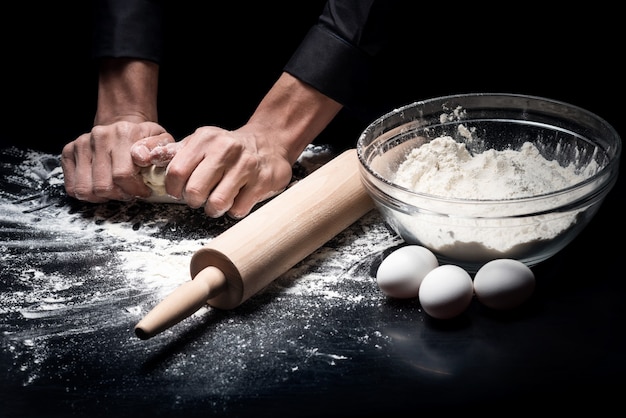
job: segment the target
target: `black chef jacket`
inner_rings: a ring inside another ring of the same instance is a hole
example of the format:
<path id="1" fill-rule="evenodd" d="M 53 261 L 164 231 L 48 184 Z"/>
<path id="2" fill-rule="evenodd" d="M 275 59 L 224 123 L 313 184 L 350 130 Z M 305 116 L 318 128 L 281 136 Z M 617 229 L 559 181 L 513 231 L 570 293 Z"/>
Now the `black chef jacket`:
<path id="1" fill-rule="evenodd" d="M 345 106 L 360 112 L 359 108 L 365 101 L 365 95 L 372 80 L 375 60 L 389 43 L 395 14 L 402 12 L 394 0 L 328 0 L 316 23 L 309 31 L 285 66 L 284 70 Z M 162 59 L 163 43 L 163 17 L 164 1 L 154 0 L 97 0 L 95 11 L 94 56 L 98 58 L 105 57 L 131 57 L 149 60 L 160 63 Z M 371 118 L 375 113 L 363 117 Z"/>

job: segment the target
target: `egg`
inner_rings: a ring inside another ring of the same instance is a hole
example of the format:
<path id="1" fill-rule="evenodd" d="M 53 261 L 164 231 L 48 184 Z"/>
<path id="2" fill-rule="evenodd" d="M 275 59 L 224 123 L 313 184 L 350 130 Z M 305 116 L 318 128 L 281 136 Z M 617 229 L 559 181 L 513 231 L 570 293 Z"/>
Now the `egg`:
<path id="1" fill-rule="evenodd" d="M 418 294 L 420 305 L 425 312 L 432 317 L 439 319 L 451 319 L 463 313 L 468 307 L 473 297 L 473 285 L 471 277 L 467 271 L 460 267 L 455 265 L 441 265 L 429 272 L 423 279 Z"/>
<path id="2" fill-rule="evenodd" d="M 476 273 L 474 279 L 474 292 L 478 301 L 490 308 L 500 310 L 509 310 L 518 307 L 530 297 L 534 290 L 535 284 L 535 277 L 531 269 L 521 262 L 513 259 L 495 259 L 482 266 Z"/>
<path id="3" fill-rule="evenodd" d="M 417 297 L 421 283 L 425 275 L 438 266 L 438 261 L 435 255 L 427 248 L 417 245 L 407 245 L 396 250 L 391 253 L 382 261 L 377 270 L 376 277 L 377 284 L 381 291 L 390 297 L 399 298 L 410 298 Z"/>

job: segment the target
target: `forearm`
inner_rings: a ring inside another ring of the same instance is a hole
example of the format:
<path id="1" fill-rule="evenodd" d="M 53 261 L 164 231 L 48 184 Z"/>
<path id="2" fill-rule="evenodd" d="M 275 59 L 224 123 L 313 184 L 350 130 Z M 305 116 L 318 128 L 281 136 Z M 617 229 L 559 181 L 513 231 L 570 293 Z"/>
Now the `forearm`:
<path id="1" fill-rule="evenodd" d="M 398 41 L 394 39 L 392 29 L 399 17 L 406 13 L 406 2 L 399 0 L 328 0 L 317 22 L 310 29 L 283 69 L 327 96 L 337 101 L 366 122 L 378 116 L 379 109 L 376 103 L 372 103 L 371 87 L 377 71 L 376 66 L 383 52 L 391 42 Z"/>
<path id="2" fill-rule="evenodd" d="M 286 157 L 291 163 L 295 162 L 305 147 L 315 139 L 325 128 L 342 108 L 341 104 L 333 100 L 287 73 L 283 73 L 258 106 L 246 125 L 241 130 L 267 136 L 285 150 Z"/>
<path id="3" fill-rule="evenodd" d="M 97 108 L 94 124 L 101 125 L 121 121 L 125 121 L 141 123 L 147 121 L 158 122 L 157 103 L 158 77 L 159 68 L 157 64 L 150 61 L 118 58 L 101 60 L 99 72 Z"/>

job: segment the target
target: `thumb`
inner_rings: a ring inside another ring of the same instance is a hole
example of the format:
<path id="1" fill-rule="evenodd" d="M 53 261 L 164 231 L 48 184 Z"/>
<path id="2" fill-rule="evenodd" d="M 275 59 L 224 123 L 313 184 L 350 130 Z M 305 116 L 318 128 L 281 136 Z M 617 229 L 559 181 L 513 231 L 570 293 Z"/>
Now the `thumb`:
<path id="1" fill-rule="evenodd" d="M 137 141 L 132 145 L 130 152 L 134 163 L 142 168 L 153 164 L 154 154 L 158 155 L 162 154 L 161 149 L 165 147 L 169 144 L 174 144 L 175 142 L 172 136 L 166 132 L 161 134 L 144 138 Z M 171 158 L 162 165 L 166 165 Z"/>

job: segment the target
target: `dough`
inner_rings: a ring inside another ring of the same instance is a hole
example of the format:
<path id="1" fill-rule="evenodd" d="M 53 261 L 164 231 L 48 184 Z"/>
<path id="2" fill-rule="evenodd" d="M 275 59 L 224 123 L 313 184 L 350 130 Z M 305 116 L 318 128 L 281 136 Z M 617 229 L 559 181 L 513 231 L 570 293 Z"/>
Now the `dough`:
<path id="1" fill-rule="evenodd" d="M 165 179 L 166 167 L 158 167 L 153 165 L 151 166 L 142 168 L 141 173 L 144 183 L 152 190 L 153 194 L 159 196 L 163 196 L 167 194 L 165 188 Z"/>
<path id="2" fill-rule="evenodd" d="M 165 187 L 165 183 L 166 167 L 161 167 L 153 165 L 151 166 L 142 168 L 140 172 L 143 178 L 144 183 L 152 190 L 152 195 L 145 200 L 152 202 L 163 203 L 184 203 L 182 200 L 178 200 L 167 194 Z"/>

